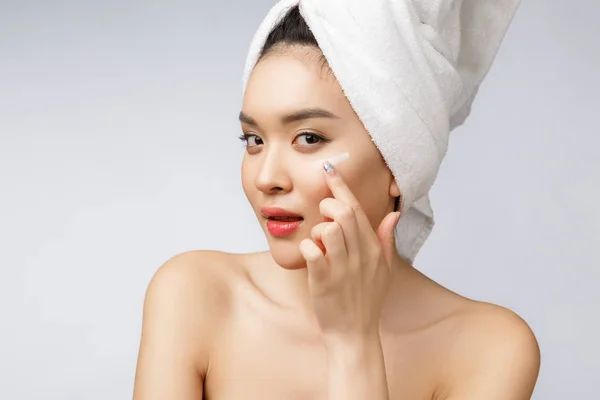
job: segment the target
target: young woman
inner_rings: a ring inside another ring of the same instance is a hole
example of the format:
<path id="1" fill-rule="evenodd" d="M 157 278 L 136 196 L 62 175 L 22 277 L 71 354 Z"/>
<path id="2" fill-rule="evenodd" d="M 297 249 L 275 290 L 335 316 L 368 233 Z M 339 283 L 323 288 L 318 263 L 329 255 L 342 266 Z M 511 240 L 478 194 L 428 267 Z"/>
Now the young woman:
<path id="1" fill-rule="evenodd" d="M 192 251 L 175 256 L 159 269 L 149 285 L 144 307 L 143 330 L 133 397 L 137 400 L 166 399 L 374 399 L 523 400 L 531 397 L 538 371 L 540 354 L 536 340 L 528 325 L 513 312 L 498 306 L 471 300 L 445 289 L 418 271 L 396 250 L 394 230 L 399 218 L 402 190 L 341 88 L 297 6 L 292 8 L 270 34 L 247 83 L 240 119 L 246 150 L 242 166 L 243 189 L 268 239 L 269 250 L 252 254 L 231 254 L 215 251 Z M 351 157 L 335 165 L 325 162 L 343 153 Z"/>

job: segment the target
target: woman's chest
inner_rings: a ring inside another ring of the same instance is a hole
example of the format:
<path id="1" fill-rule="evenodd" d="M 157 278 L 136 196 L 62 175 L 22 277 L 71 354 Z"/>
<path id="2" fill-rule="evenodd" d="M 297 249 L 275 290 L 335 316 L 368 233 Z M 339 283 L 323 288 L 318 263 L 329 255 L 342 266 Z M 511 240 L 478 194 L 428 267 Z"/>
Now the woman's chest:
<path id="1" fill-rule="evenodd" d="M 210 368 L 204 383 L 205 398 L 212 400 L 255 399 L 327 400 L 327 353 L 317 337 L 292 329 L 263 322 L 261 323 L 247 323 L 228 330 L 219 338 L 218 343 L 211 353 Z M 415 399 L 430 400 L 435 390 L 436 377 L 425 352 L 420 351 L 415 343 L 390 336 L 382 336 L 382 342 L 386 367 L 387 378 L 391 399 Z"/>

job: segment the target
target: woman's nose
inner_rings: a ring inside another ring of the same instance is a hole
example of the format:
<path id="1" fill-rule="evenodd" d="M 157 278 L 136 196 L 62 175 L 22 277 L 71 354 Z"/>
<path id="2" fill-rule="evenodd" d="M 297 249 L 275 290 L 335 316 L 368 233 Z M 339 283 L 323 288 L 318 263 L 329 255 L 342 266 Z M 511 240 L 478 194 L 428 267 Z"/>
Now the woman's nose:
<path id="1" fill-rule="evenodd" d="M 288 167 L 285 161 L 285 155 L 280 152 L 271 152 L 266 154 L 262 160 L 257 174 L 255 180 L 255 184 L 258 190 L 266 194 L 271 194 L 279 192 L 286 192 L 290 191 L 292 186 L 290 177 L 287 169 Z"/>

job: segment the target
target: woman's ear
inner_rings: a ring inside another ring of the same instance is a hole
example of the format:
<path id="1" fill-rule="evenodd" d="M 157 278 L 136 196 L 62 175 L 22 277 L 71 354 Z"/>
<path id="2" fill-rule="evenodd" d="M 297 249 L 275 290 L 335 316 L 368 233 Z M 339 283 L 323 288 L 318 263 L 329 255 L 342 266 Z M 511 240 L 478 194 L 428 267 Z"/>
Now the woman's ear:
<path id="1" fill-rule="evenodd" d="M 389 195 L 394 198 L 394 211 L 400 211 L 401 207 L 401 193 L 399 187 L 396 182 L 394 178 L 393 177 L 390 186 L 389 191 Z"/>
<path id="2" fill-rule="evenodd" d="M 392 177 L 392 182 L 391 180 L 389 191 L 389 195 L 392 197 L 397 197 L 401 196 L 401 193 L 398 184 L 397 184 L 395 179 Z"/>

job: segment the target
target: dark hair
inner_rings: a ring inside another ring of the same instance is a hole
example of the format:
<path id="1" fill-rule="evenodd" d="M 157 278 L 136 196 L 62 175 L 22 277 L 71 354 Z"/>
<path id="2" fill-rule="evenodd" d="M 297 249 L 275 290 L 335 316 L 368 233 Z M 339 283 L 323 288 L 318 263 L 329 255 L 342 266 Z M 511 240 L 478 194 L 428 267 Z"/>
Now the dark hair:
<path id="1" fill-rule="evenodd" d="M 287 13 L 271 31 L 266 40 L 260 53 L 259 60 L 261 59 L 279 45 L 302 45 L 319 49 L 318 43 L 311 31 L 308 25 L 300 13 L 298 4 L 290 9 Z M 321 60 L 325 61 L 324 56 Z"/>
<path id="2" fill-rule="evenodd" d="M 317 41 L 306 22 L 300 13 L 298 4 L 290 9 L 287 13 L 271 31 L 268 36 L 262 48 L 259 57 L 259 61 L 280 45 L 302 45 L 315 48 L 320 49 Z M 394 211 L 398 211 L 400 206 L 401 196 L 395 197 Z M 321 52 L 320 59 L 322 66 L 327 66 L 327 60 Z"/>

